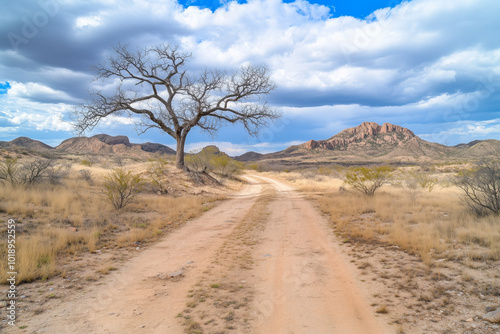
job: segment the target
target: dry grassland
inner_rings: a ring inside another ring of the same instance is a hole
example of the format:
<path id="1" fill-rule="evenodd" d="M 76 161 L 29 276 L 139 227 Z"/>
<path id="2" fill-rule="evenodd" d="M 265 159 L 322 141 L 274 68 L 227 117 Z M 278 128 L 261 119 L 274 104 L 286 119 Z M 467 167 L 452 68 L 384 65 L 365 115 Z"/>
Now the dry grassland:
<path id="1" fill-rule="evenodd" d="M 341 170 L 331 170 L 327 173 L 323 170 L 281 173 L 268 173 L 270 177 L 280 179 L 307 194 L 316 204 L 320 210 L 330 217 L 333 229 L 358 274 L 359 280 L 367 295 L 371 295 L 372 304 L 374 312 L 388 315 L 399 328 L 400 333 L 497 333 L 500 326 L 482 320 L 482 316 L 490 310 L 500 306 L 498 299 L 500 295 L 500 227 L 498 216 L 477 216 L 464 203 L 459 190 L 447 182 L 453 171 L 436 172 L 433 176 L 440 180 L 431 192 L 422 189 L 412 194 L 391 185 L 385 185 L 371 197 L 349 189 L 343 182 Z"/>
<path id="2" fill-rule="evenodd" d="M 0 219 L 5 222 L 12 218 L 16 220 L 16 241 L 18 280 L 23 283 L 39 279 L 47 279 L 55 275 L 66 276 L 71 268 L 71 263 L 82 255 L 106 249 L 116 249 L 124 247 L 136 247 L 145 242 L 153 240 L 189 219 L 209 210 L 223 195 L 224 188 L 212 192 L 202 187 L 195 187 L 189 179 L 178 174 L 172 166 L 168 166 L 170 195 L 158 195 L 146 187 L 131 203 L 121 210 L 116 210 L 105 196 L 103 185 L 103 179 L 115 166 L 108 160 L 98 165 L 73 164 L 60 184 L 53 185 L 48 183 L 14 187 L 5 183 L 0 186 Z M 131 162 L 123 168 L 137 172 L 142 172 L 148 168 L 149 162 Z M 0 263 L 7 263 L 5 248 L 6 237 L 0 240 Z M 90 179 L 86 180 L 79 170 L 89 170 Z M 6 271 L 2 270 L 0 274 L 0 281 L 6 282 Z M 6 235 L 6 224 L 1 224 L 0 235 Z"/>
<path id="3" fill-rule="evenodd" d="M 387 243 L 398 246 L 410 253 L 418 254 L 426 264 L 431 265 L 436 260 L 444 258 L 451 260 L 500 260 L 500 225 L 495 215 L 480 217 L 470 211 L 461 198 L 459 190 L 450 186 L 438 186 L 433 191 L 419 190 L 414 199 L 400 188 L 385 185 L 372 197 L 347 189 L 339 175 L 330 176 L 293 173 L 283 173 L 272 175 L 288 182 L 298 189 L 313 195 L 321 210 L 330 216 L 338 231 L 348 237 Z"/>

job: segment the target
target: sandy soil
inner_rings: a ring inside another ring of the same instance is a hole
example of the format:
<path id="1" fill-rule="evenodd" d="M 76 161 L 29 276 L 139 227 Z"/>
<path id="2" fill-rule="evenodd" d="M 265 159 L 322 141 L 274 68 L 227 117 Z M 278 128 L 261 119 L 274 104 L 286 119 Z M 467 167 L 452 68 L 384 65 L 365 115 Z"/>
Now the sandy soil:
<path id="1" fill-rule="evenodd" d="M 264 241 L 257 250 L 260 260 L 255 271 L 258 281 L 256 288 L 258 296 L 254 305 L 259 315 L 254 333 L 391 333 L 375 316 L 361 292 L 339 250 L 334 236 L 327 229 L 328 223 L 312 205 L 289 187 L 274 180 L 264 177 L 259 177 L 262 181 L 269 182 L 278 192 L 280 196 L 268 207 L 272 213 L 263 237 Z"/>
<path id="2" fill-rule="evenodd" d="M 222 204 L 170 234 L 160 242 L 141 253 L 105 278 L 101 283 L 64 299 L 61 303 L 29 319 L 24 319 L 20 325 L 26 326 L 25 333 L 181 333 L 186 331 L 195 333 L 197 329 L 189 330 L 180 314 L 185 311 L 194 287 L 200 284 L 217 262 L 217 273 L 227 272 L 241 280 L 251 301 L 244 309 L 248 317 L 238 319 L 246 325 L 231 324 L 224 332 L 239 332 L 236 328 L 245 328 L 241 332 L 264 333 L 392 333 L 396 330 L 387 326 L 384 315 L 376 315 L 357 283 L 350 264 L 344 257 L 326 219 L 304 198 L 287 185 L 265 177 L 247 176 L 248 184 L 244 189 Z M 255 204 L 272 186 L 274 195 L 264 207 L 267 212 L 259 230 L 251 232 L 258 241 L 245 248 L 253 260 L 242 270 L 231 262 L 217 261 L 221 248 L 230 253 L 226 246 L 235 235 L 234 230 L 243 223 L 251 210 L 256 210 Z M 208 312 L 217 312 L 217 308 L 206 303 Z M 21 332 L 17 329 L 10 332 Z"/>

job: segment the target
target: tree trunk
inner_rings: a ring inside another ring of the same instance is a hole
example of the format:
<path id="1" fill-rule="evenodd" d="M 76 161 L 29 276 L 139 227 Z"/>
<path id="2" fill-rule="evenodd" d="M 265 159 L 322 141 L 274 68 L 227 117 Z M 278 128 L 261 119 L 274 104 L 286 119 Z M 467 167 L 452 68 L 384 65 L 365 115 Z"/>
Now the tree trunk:
<path id="1" fill-rule="evenodd" d="M 184 158 L 184 148 L 187 135 L 183 134 L 179 136 L 178 136 L 177 140 L 176 159 L 176 168 L 180 169 L 185 170 L 187 169 L 185 165 Z"/>

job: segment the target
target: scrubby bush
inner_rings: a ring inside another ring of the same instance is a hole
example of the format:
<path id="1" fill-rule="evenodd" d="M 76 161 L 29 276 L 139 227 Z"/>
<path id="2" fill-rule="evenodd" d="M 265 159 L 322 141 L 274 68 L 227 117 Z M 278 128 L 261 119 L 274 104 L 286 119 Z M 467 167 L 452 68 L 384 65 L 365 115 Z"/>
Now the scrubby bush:
<path id="1" fill-rule="evenodd" d="M 83 170 L 79 170 L 79 178 L 83 179 L 84 180 L 89 184 L 92 185 L 93 183 L 92 173 L 91 170 L 85 169 L 81 169 Z"/>
<path id="2" fill-rule="evenodd" d="M 426 171 L 422 170 L 412 170 L 414 171 L 403 172 L 399 174 L 397 178 L 393 183 L 394 186 L 402 188 L 410 197 L 413 200 L 415 200 L 419 190 L 426 190 L 431 192 L 439 180 L 431 175 L 430 170 Z"/>
<path id="3" fill-rule="evenodd" d="M 241 170 L 243 167 L 243 163 L 235 160 L 226 155 L 220 155 L 212 157 L 211 162 L 212 167 L 214 172 L 222 176 L 231 177 L 241 172 Z"/>
<path id="4" fill-rule="evenodd" d="M 141 174 L 135 174 L 129 171 L 125 171 L 121 168 L 116 168 L 105 177 L 104 186 L 107 198 L 108 198 L 117 210 L 121 209 L 127 205 L 140 191 L 143 185 L 143 180 Z"/>
<path id="5" fill-rule="evenodd" d="M 148 170 L 147 171 L 147 175 L 149 183 L 153 186 L 155 190 L 161 193 L 167 193 L 166 185 L 168 181 L 167 180 L 167 170 L 168 160 L 161 158 L 157 158 L 159 159 L 150 161 Z"/>
<path id="6" fill-rule="evenodd" d="M 243 163 L 237 161 L 222 153 L 215 147 L 209 146 L 197 153 L 186 156 L 185 161 L 190 171 L 199 172 L 212 172 L 223 176 L 230 177 L 240 172 L 243 167 Z"/>
<path id="7" fill-rule="evenodd" d="M 54 159 L 49 159 L 41 158 L 20 163 L 18 159 L 6 158 L 4 161 L 0 162 L 0 179 L 14 186 L 23 185 L 30 185 L 44 181 L 47 181 L 57 183 L 63 175 L 61 166 L 55 166 Z"/>
<path id="8" fill-rule="evenodd" d="M 18 159 L 14 159 L 10 157 L 9 157 L 0 163 L 0 180 L 7 182 L 14 186 L 20 183 L 19 176 L 20 178 L 19 172 L 20 166 L 18 162 Z"/>
<path id="9" fill-rule="evenodd" d="M 82 159 L 80 162 L 81 165 L 88 167 L 92 167 L 93 163 L 91 160 L 86 159 Z"/>
<path id="10" fill-rule="evenodd" d="M 500 214 L 500 160 L 496 159 L 497 160 L 483 161 L 477 163 L 475 167 L 471 169 L 459 172 L 457 176 L 454 180 L 454 184 L 464 192 L 464 202 L 475 212 L 480 215 L 484 215 L 489 213 Z"/>
<path id="11" fill-rule="evenodd" d="M 369 196 L 373 196 L 376 190 L 388 182 L 393 172 L 393 168 L 389 166 L 378 166 L 376 167 L 354 167 L 347 170 L 345 174 L 345 183 L 355 189 Z"/>
<path id="12" fill-rule="evenodd" d="M 44 179 L 48 178 L 49 170 L 54 167 L 54 160 L 50 159 L 38 159 L 25 164 L 21 167 L 21 182 L 24 184 L 32 184 L 40 182 Z"/>
<path id="13" fill-rule="evenodd" d="M 214 147 L 209 146 L 198 152 L 197 153 L 193 152 L 185 157 L 185 162 L 188 167 L 190 171 L 197 172 L 206 172 L 212 170 L 212 159 L 219 151 Z"/>

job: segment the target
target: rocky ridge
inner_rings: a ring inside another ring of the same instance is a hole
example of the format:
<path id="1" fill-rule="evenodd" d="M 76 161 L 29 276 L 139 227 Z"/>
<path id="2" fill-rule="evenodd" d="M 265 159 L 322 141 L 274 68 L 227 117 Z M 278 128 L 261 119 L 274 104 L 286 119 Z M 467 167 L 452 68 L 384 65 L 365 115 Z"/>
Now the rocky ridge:
<path id="1" fill-rule="evenodd" d="M 349 150 L 359 146 L 381 145 L 400 146 L 412 139 L 417 138 L 413 132 L 406 128 L 388 123 L 385 123 L 381 126 L 373 122 L 363 122 L 362 124 L 356 127 L 346 129 L 334 136 L 326 140 L 318 140 L 320 141 L 311 140 L 301 145 L 304 148 L 309 150 L 319 148 L 331 150 Z"/>

